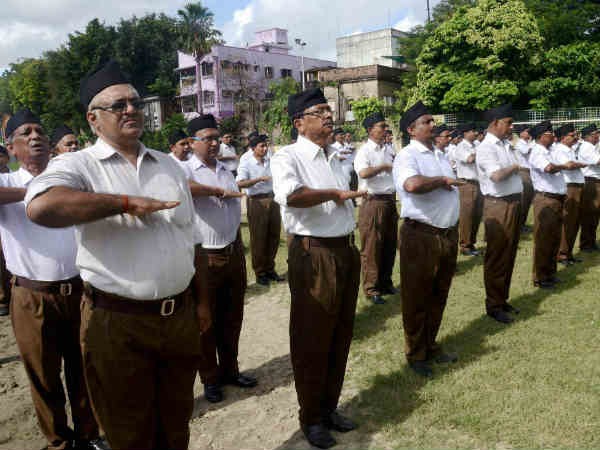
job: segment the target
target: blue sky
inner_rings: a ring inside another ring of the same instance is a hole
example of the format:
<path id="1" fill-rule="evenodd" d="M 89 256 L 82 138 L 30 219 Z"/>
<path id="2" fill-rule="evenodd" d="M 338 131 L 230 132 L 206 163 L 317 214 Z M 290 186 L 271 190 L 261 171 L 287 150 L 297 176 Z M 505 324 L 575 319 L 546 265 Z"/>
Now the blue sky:
<path id="1" fill-rule="evenodd" d="M 290 42 L 298 36 L 308 43 L 305 50 L 305 55 L 335 60 L 335 39 L 340 36 L 392 26 L 406 30 L 426 19 L 425 0 L 223 0 L 206 0 L 202 3 L 214 13 L 216 27 L 221 30 L 227 43 L 231 45 L 242 45 L 246 42 L 252 42 L 254 32 L 265 28 L 278 27 L 289 29 Z M 21 0 L 2 0 L 4 11 L 11 11 L 3 20 L 0 30 L 0 68 L 5 68 L 20 58 L 40 56 L 44 51 L 56 48 L 66 41 L 68 33 L 83 29 L 88 21 L 96 17 L 108 23 L 115 23 L 120 18 L 152 12 L 164 12 L 172 16 L 185 4 L 186 0 L 106 0 L 97 3 L 87 0 L 44 0 L 35 5 Z M 432 0 L 432 6 L 439 1 Z"/>

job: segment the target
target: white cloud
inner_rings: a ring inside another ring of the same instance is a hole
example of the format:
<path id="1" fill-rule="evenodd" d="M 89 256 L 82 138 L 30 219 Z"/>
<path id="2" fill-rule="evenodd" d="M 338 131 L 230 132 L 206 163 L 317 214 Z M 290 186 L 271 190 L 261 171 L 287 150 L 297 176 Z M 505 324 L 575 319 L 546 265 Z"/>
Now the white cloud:
<path id="1" fill-rule="evenodd" d="M 420 20 L 411 15 L 405 17 L 394 25 L 393 28 L 394 28 L 401 31 L 405 31 L 405 32 L 409 31 L 413 28 L 418 25 L 422 25 L 424 23 L 423 20 Z"/>

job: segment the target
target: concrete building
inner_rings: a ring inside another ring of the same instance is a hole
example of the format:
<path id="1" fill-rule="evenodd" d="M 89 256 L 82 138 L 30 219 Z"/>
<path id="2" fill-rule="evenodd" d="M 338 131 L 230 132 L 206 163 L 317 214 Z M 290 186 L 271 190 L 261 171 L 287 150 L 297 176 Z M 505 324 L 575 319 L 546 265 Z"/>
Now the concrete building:
<path id="1" fill-rule="evenodd" d="M 201 77 L 202 97 L 198 98 L 198 81 L 196 72 L 196 62 L 193 56 L 178 52 L 178 71 L 180 78 L 180 90 L 179 97 L 181 109 L 187 120 L 197 115 L 201 104 L 203 113 L 210 113 L 219 118 L 229 117 L 235 114 L 238 104 L 248 102 L 259 102 L 263 100 L 271 82 L 288 76 L 301 82 L 303 66 L 305 71 L 321 67 L 337 67 L 335 62 L 289 54 L 288 30 L 277 28 L 256 32 L 256 41 L 244 48 L 221 45 L 213 46 L 210 52 L 199 61 L 199 73 Z"/>
<path id="2" fill-rule="evenodd" d="M 398 38 L 405 37 L 406 34 L 398 30 L 391 28 L 341 37 L 336 39 L 337 61 L 338 67 L 343 68 L 348 68 L 364 66 L 377 65 L 401 69 L 406 67 L 400 56 L 400 44 Z"/>

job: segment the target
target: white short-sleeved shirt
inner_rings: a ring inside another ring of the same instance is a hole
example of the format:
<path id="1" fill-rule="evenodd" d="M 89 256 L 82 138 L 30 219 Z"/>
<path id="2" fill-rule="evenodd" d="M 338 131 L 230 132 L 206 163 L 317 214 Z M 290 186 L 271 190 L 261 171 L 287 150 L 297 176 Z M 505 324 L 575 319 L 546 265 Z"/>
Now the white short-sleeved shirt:
<path id="1" fill-rule="evenodd" d="M 566 184 L 561 171 L 553 173 L 545 172 L 545 168 L 550 164 L 559 164 L 555 157 L 555 150 L 550 150 L 539 144 L 535 144 L 531 151 L 529 159 L 531 167 L 531 177 L 533 186 L 535 191 L 563 195 L 567 193 Z"/>
<path id="2" fill-rule="evenodd" d="M 2 247 L 8 271 L 17 276 L 39 281 L 57 281 L 69 279 L 79 274 L 76 264 L 77 247 L 73 228 L 49 228 L 40 226 L 30 221 L 26 214 L 24 201 L 0 205 L 0 231 L 2 239 Z M 26 188 L 34 177 L 26 170 L 21 168 L 14 172 L 0 175 L 0 187 Z"/>
<path id="3" fill-rule="evenodd" d="M 183 161 L 177 158 L 173 152 L 169 153 L 169 156 L 179 164 L 182 165 L 186 163 L 187 161 L 188 160 L 183 160 Z"/>
<path id="4" fill-rule="evenodd" d="M 196 215 L 197 235 L 203 248 L 216 249 L 224 248 L 235 240 L 241 223 L 241 203 L 240 198 L 229 198 L 223 199 L 213 196 L 200 196 L 193 199 Z M 232 173 L 220 161 L 216 161 L 216 167 L 214 171 L 201 161 L 196 155 L 192 155 L 186 164 L 185 171 L 188 179 L 199 184 L 216 187 L 231 191 L 240 192 Z"/>
<path id="5" fill-rule="evenodd" d="M 462 179 L 477 180 L 477 171 L 475 162 L 471 163 L 466 163 L 469 157 L 476 154 L 476 149 L 474 144 L 465 139 L 463 139 L 456 147 L 454 154 L 456 161 L 457 176 Z"/>
<path id="6" fill-rule="evenodd" d="M 452 168 L 456 168 L 456 159 L 455 152 L 457 148 L 457 145 L 450 143 L 446 148 L 446 155 L 450 163 Z"/>
<path id="7" fill-rule="evenodd" d="M 515 144 L 514 149 L 515 147 L 515 155 L 518 163 L 521 168 L 526 169 L 530 169 L 529 157 L 533 143 L 524 140 L 519 138 Z"/>
<path id="8" fill-rule="evenodd" d="M 348 180 L 343 171 L 339 160 L 332 156 L 334 150 L 329 148 L 327 158 L 323 149 L 303 136 L 299 136 L 296 143 L 282 148 L 275 153 L 271 159 L 271 167 L 275 199 L 281 206 L 282 220 L 287 233 L 307 236 L 326 237 L 338 237 L 350 234 L 355 229 L 354 210 L 352 200 L 347 200 L 341 206 L 333 201 L 328 201 L 309 208 L 297 208 L 288 206 L 287 202 L 288 196 L 303 187 L 314 189 L 332 189 L 349 190 Z"/>
<path id="9" fill-rule="evenodd" d="M 223 143 L 221 143 L 219 152 L 218 157 L 232 157 L 237 155 L 234 147 Z M 233 160 L 220 161 L 228 170 L 233 171 L 237 170 L 239 163 L 238 159 L 231 159 Z"/>
<path id="10" fill-rule="evenodd" d="M 579 148 L 578 157 L 579 161 L 583 163 L 588 164 L 588 166 L 582 169 L 582 171 L 585 177 L 598 178 L 600 179 L 600 151 L 592 144 L 586 141 L 584 141 Z"/>
<path id="11" fill-rule="evenodd" d="M 476 163 L 481 192 L 485 195 L 496 197 L 502 197 L 515 194 L 520 194 L 523 190 L 523 186 L 521 178 L 518 173 L 514 173 L 505 179 L 497 183 L 491 180 L 491 175 L 497 171 L 518 164 L 515 156 L 509 144 L 500 140 L 493 133 L 488 132 L 482 143 L 478 146 Z"/>
<path id="12" fill-rule="evenodd" d="M 63 154 L 51 160 L 46 170 L 30 183 L 25 200 L 26 205 L 38 195 L 56 186 L 62 186 L 86 192 L 148 197 L 166 201 L 179 201 L 180 205 L 171 209 L 158 211 L 142 217 L 122 214 L 75 226 L 75 236 L 78 248 L 76 262 L 83 280 L 104 291 L 132 299 L 151 300 L 174 296 L 184 291 L 188 286 L 194 274 L 194 252 L 195 236 L 193 204 L 188 182 L 180 165 L 176 163 L 165 153 L 148 149 L 141 143 L 136 168 L 112 147 L 99 138 L 93 146 L 77 152 Z"/>
<path id="13" fill-rule="evenodd" d="M 414 176 L 437 177 L 442 176 L 456 178 L 447 158 L 440 150 L 430 150 L 417 140 L 412 140 L 395 158 L 393 166 L 393 175 L 397 191 L 400 195 L 401 207 L 400 217 L 408 218 L 440 228 L 450 228 L 458 223 L 460 206 L 458 189 L 454 187 L 450 190 L 439 188 L 427 193 L 409 193 L 405 191 L 404 186 L 405 181 Z"/>
<path id="14" fill-rule="evenodd" d="M 237 173 L 236 182 L 244 181 L 259 178 L 265 176 L 271 177 L 270 160 L 264 157 L 262 164 L 253 154 L 241 161 Z M 247 188 L 245 188 L 249 196 L 272 193 L 273 191 L 272 180 L 261 181 Z"/>
<path id="15" fill-rule="evenodd" d="M 395 187 L 393 177 L 391 171 L 383 171 L 373 177 L 367 178 L 363 178 L 359 175 L 361 170 L 378 166 L 385 164 L 393 164 L 395 155 L 388 145 L 381 146 L 377 144 L 369 138 L 366 143 L 356 152 L 356 156 L 354 160 L 354 169 L 358 175 L 359 183 L 359 190 L 367 191 L 370 194 L 391 194 L 395 193 Z"/>
<path id="16" fill-rule="evenodd" d="M 555 161 L 559 164 L 563 165 L 569 162 L 578 162 L 576 156 L 575 150 L 561 143 L 559 143 L 553 152 L 553 157 Z M 585 182 L 584 176 L 582 170 L 578 168 L 578 169 L 569 170 L 565 170 L 561 171 L 561 172 L 566 183 L 584 184 Z"/>

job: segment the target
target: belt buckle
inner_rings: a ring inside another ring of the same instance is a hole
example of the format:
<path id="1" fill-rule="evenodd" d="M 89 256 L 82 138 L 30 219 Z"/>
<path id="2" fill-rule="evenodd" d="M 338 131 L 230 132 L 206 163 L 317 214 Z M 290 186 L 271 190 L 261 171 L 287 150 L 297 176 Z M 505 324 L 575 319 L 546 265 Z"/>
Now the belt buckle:
<path id="1" fill-rule="evenodd" d="M 61 283 L 60 286 L 60 294 L 63 296 L 67 296 L 71 295 L 72 291 L 72 283 Z"/>
<path id="2" fill-rule="evenodd" d="M 166 299 L 162 301 L 161 306 L 160 315 L 164 317 L 166 317 L 170 316 L 174 313 L 175 305 L 175 299 L 171 298 L 170 299 Z"/>

